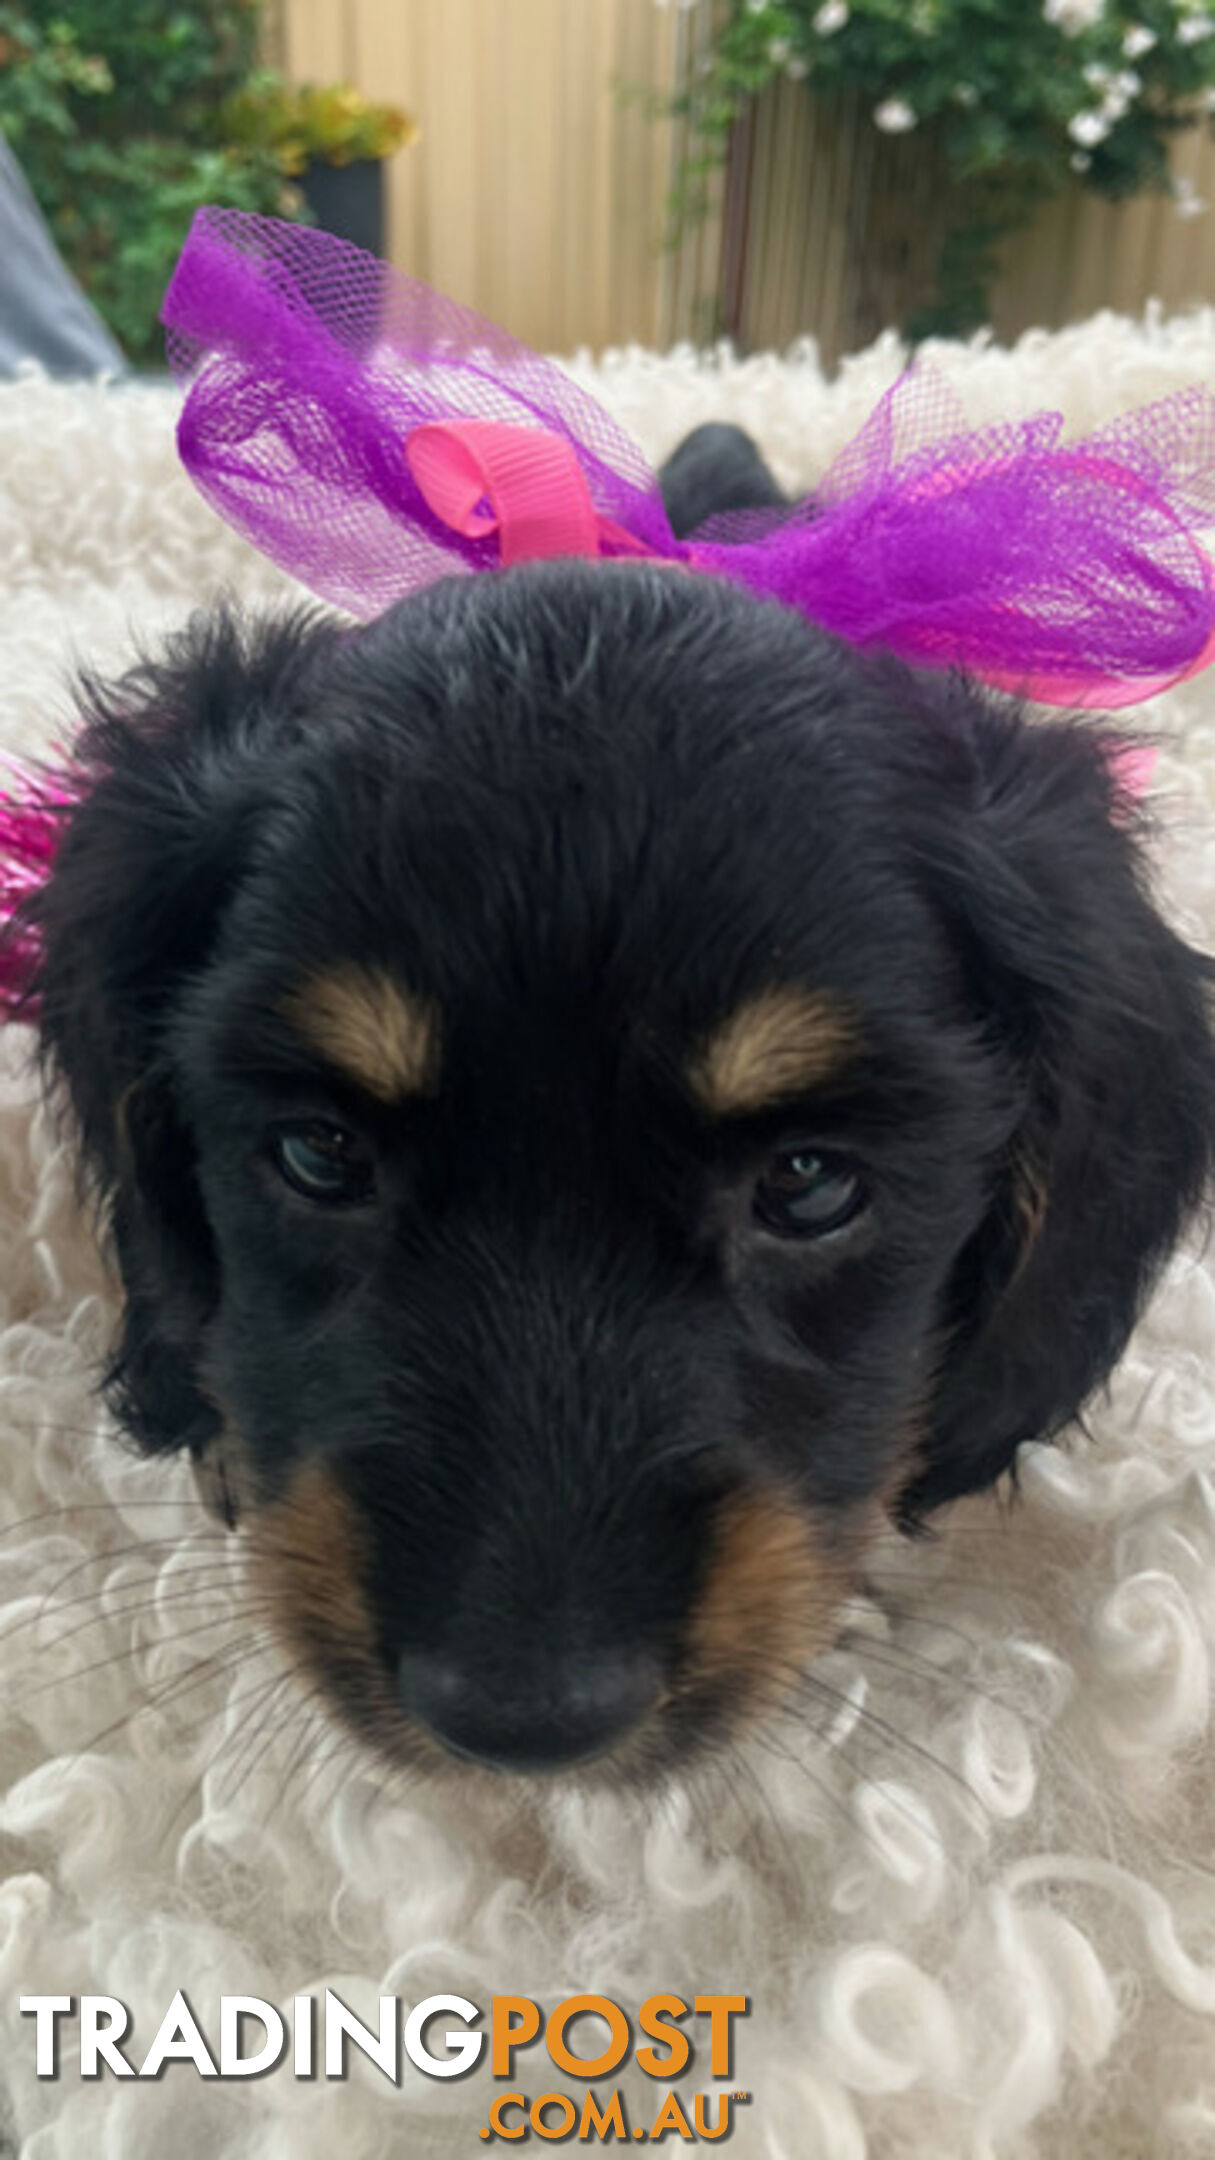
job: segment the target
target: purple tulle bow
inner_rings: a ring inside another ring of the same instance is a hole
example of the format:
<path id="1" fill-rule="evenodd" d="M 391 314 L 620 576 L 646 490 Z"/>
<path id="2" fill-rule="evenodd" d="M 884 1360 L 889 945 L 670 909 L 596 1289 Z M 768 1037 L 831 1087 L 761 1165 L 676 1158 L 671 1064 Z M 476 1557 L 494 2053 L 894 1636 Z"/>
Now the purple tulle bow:
<path id="1" fill-rule="evenodd" d="M 503 553 L 491 519 L 452 523 L 420 484 L 409 444 L 436 425 L 492 422 L 539 432 L 570 446 L 603 540 L 582 552 L 641 553 L 726 577 L 790 606 L 861 647 L 883 646 L 918 664 L 952 666 L 1049 703 L 1114 707 L 1152 695 L 1215 657 L 1215 578 L 1196 534 L 1215 523 L 1215 397 L 1195 386 L 1071 444 L 1055 412 L 968 431 L 949 387 L 932 373 L 913 369 L 896 382 L 811 495 L 791 508 L 712 519 L 687 543 L 672 535 L 655 477 L 640 450 L 590 395 L 499 328 L 327 233 L 223 209 L 199 211 L 163 306 L 171 365 L 189 387 L 178 433 L 182 458 L 202 492 L 231 524 L 318 594 L 364 619 L 440 576 L 497 568 Z"/>
<path id="2" fill-rule="evenodd" d="M 590 395 L 500 329 L 328 234 L 234 211 L 199 211 L 163 306 L 171 365 L 188 388 L 179 426 L 180 454 L 200 489 L 228 521 L 315 592 L 364 620 L 436 579 L 550 553 L 638 554 L 722 576 L 790 606 L 861 647 L 883 646 L 918 664 L 955 667 L 1048 703 L 1114 708 L 1153 695 L 1215 659 L 1215 578 L 1198 534 L 1215 523 L 1215 397 L 1195 386 L 1069 445 L 1057 413 L 967 431 L 949 387 L 926 370 L 903 375 L 809 497 L 789 509 L 713 518 L 687 542 L 672 535 L 657 482 L 641 451 Z M 37 772 L 17 768 L 0 797 L 0 1015 L 29 1011 L 38 953 L 21 908 L 47 877 L 66 815 L 92 782 L 71 755 Z M 1142 752 L 1112 748 L 1124 794 L 1143 784 Z"/>

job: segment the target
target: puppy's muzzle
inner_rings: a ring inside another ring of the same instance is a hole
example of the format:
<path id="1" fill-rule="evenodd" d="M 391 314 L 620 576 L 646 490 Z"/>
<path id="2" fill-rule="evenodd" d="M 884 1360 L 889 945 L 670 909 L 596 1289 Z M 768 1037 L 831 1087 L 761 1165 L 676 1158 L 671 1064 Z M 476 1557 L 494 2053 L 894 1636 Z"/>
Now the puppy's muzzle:
<path id="1" fill-rule="evenodd" d="M 606 1752 L 626 1737 L 657 1702 L 661 1680 L 656 1662 L 640 1654 L 618 1650 L 568 1652 L 556 1645 L 531 1661 L 530 1670 L 509 1677 L 462 1664 L 447 1652 L 410 1650 L 401 1654 L 396 1672 L 399 1695 L 407 1715 L 451 1753 L 487 1766 L 520 1772 L 554 1770 Z"/>

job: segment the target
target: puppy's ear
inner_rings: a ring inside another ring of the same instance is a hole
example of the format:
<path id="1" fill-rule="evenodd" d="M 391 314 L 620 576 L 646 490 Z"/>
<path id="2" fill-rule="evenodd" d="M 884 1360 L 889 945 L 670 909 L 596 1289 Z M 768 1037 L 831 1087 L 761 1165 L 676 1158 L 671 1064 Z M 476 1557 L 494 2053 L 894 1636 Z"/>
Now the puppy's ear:
<path id="1" fill-rule="evenodd" d="M 177 1102 L 162 1037 L 177 991 L 206 964 L 230 899 L 245 871 L 271 801 L 275 768 L 300 721 L 306 686 L 336 632 L 302 617 L 246 628 L 224 614 L 198 619 L 170 643 L 162 659 L 140 665 L 115 685 L 82 684 L 83 728 L 74 750 L 92 783 L 68 819 L 51 876 L 29 911 L 43 954 L 33 987 L 45 1060 L 66 1085 L 92 1181 L 110 1212 L 127 1294 L 124 1332 L 110 1380 L 116 1408 L 133 1436 L 148 1448 L 199 1442 L 215 1419 L 194 1391 L 188 1360 L 213 1292 L 213 1250 L 196 1179 L 190 1134 Z"/>
<path id="2" fill-rule="evenodd" d="M 906 1496 L 909 1515 L 998 1477 L 1023 1439 L 1052 1434 L 1072 1418 L 1119 1357 L 1152 1279 L 1205 1190 L 1215 1151 L 1215 1062 L 1209 997 L 1215 970 L 1166 926 L 1149 896 L 1132 807 L 1122 796 L 1106 742 L 1083 722 L 1030 726 L 1015 711 L 974 702 L 953 738 L 953 772 L 940 772 L 946 811 L 924 811 L 922 846 L 962 962 L 968 1002 L 986 1042 L 1004 1055 L 1021 1107 L 988 1217 L 962 1256 L 953 1285 L 947 1348 L 919 1473 Z"/>

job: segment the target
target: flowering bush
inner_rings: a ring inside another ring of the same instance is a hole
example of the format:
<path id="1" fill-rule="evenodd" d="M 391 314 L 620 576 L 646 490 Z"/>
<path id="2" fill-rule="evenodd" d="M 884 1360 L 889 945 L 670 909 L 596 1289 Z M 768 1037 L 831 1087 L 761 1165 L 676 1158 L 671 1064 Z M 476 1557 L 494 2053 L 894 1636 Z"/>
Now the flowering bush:
<path id="1" fill-rule="evenodd" d="M 696 180 L 726 153 L 731 128 L 747 100 L 782 75 L 805 81 L 811 93 L 838 102 L 845 95 L 860 101 L 876 131 L 888 137 L 920 132 L 950 182 L 941 211 L 937 287 L 904 326 L 913 334 L 964 331 L 984 321 L 997 243 L 1030 215 L 1039 202 L 1074 180 L 1116 199 L 1150 187 L 1169 187 L 1169 134 L 1215 113 L 1215 0 L 1113 0 L 725 0 L 706 65 L 678 106 L 691 116 L 703 147 L 685 175 L 684 214 L 696 205 Z M 1202 207 L 1178 189 L 1179 210 Z"/>

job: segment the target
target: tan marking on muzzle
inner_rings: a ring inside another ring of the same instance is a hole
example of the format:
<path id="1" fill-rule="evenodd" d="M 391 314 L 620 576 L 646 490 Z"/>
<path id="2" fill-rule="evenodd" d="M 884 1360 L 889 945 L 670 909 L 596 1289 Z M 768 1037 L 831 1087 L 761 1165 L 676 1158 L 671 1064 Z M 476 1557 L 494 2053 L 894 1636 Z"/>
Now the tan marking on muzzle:
<path id="1" fill-rule="evenodd" d="M 737 1495 L 722 1506 L 706 1580 L 691 1621 L 687 1678 L 694 1688 L 728 1686 L 747 1716 L 762 1716 L 794 1691 L 810 1660 L 833 1640 L 839 1606 L 853 1589 L 866 1531 L 875 1525 L 826 1530 L 789 1497 L 771 1491 Z"/>
<path id="2" fill-rule="evenodd" d="M 687 1072 L 693 1097 L 712 1117 L 759 1112 L 837 1076 L 854 1046 L 854 1030 L 839 1002 L 829 994 L 792 986 L 771 988 L 746 1001 L 696 1050 Z"/>
<path id="3" fill-rule="evenodd" d="M 290 1022 L 323 1058 L 381 1101 L 391 1103 L 410 1096 L 433 1094 L 437 1090 L 440 1066 L 440 1028 L 438 1012 L 431 1002 L 410 992 L 384 970 L 351 963 L 315 975 L 288 996 L 283 1007 Z"/>
<path id="4" fill-rule="evenodd" d="M 255 1518 L 253 1542 L 261 1584 L 269 1594 L 276 1630 L 289 1648 L 311 1660 L 317 1651 L 360 1659 L 370 1657 L 375 1647 L 375 1630 L 363 1586 L 368 1541 L 351 1499 L 321 1463 L 309 1460 L 298 1469 L 284 1496 L 262 1507 Z"/>
<path id="5" fill-rule="evenodd" d="M 356 1504 L 329 1467 L 314 1459 L 300 1464 L 283 1495 L 254 1509 L 247 1518 L 250 1579 L 268 1607 L 269 1621 L 291 1666 L 306 1684 L 316 1682 L 332 1714 L 384 1760 L 434 1774 L 450 1773 L 454 1767 L 448 1754 L 405 1714 L 381 1649 L 369 1595 L 370 1534 Z"/>

